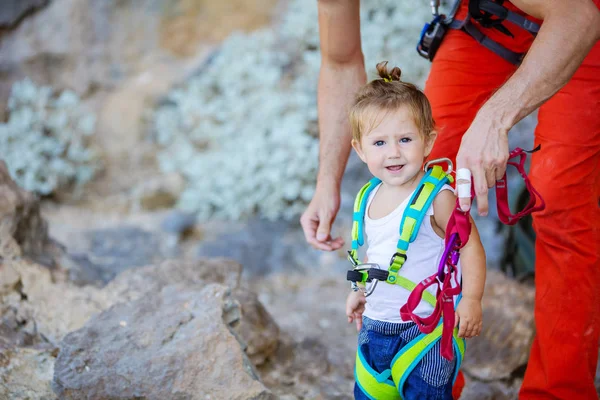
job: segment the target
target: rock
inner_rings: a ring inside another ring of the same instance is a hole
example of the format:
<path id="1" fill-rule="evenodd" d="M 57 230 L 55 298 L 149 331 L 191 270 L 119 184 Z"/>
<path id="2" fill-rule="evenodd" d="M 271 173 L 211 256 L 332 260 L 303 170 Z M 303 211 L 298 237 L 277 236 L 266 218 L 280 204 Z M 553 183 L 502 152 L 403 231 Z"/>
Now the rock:
<path id="1" fill-rule="evenodd" d="M 101 311 L 118 299 L 111 298 L 98 288 L 90 286 L 84 288 L 80 288 L 66 281 L 58 281 L 53 277 L 48 269 L 22 260 L 12 264 L 14 269 L 20 274 L 19 291 L 11 306 L 18 310 L 20 321 L 30 321 L 36 326 L 36 331 L 51 343 L 57 343 L 69 332 L 79 328 L 93 315 Z"/>
<path id="2" fill-rule="evenodd" d="M 223 259 L 207 259 L 192 261 L 173 260 L 164 262 L 156 266 L 150 266 L 135 270 L 127 271 L 104 288 L 108 298 L 113 298 L 119 301 L 131 301 L 136 300 L 148 294 L 160 292 L 164 287 L 175 284 L 191 287 L 202 286 L 211 283 L 218 283 L 229 286 L 233 291 L 232 297 L 236 299 L 241 306 L 242 317 L 234 328 L 239 340 L 244 343 L 244 350 L 254 365 L 260 365 L 274 353 L 277 348 L 279 340 L 279 328 L 270 315 L 259 301 L 256 295 L 244 287 L 240 287 L 241 265 L 231 260 Z"/>
<path id="3" fill-rule="evenodd" d="M 527 362 L 531 345 L 534 335 L 534 317 L 533 313 L 534 293 L 534 288 L 508 278 L 500 272 L 493 270 L 488 270 L 483 301 L 483 327 L 480 336 L 469 340 L 463 368 L 469 375 L 483 381 L 490 381 L 509 378 L 517 370 L 523 367 Z"/>
<path id="4" fill-rule="evenodd" d="M 14 26 L 20 22 L 27 14 L 46 5 L 49 0 L 4 0 L 1 8 L 0 9 L 0 28 L 9 28 Z"/>
<path id="5" fill-rule="evenodd" d="M 48 226 L 41 216 L 37 197 L 31 193 L 22 189 L 12 180 L 4 162 L 0 160 L 0 256 L 4 259 L 12 259 L 24 256 L 48 265 L 53 263 L 54 256 L 60 253 L 59 246 L 48 238 Z"/>
<path id="6" fill-rule="evenodd" d="M 118 274 L 127 269 L 149 265 L 160 262 L 177 254 L 177 248 L 171 247 L 163 237 L 157 233 L 146 231 L 134 226 L 122 226 L 112 228 L 93 230 L 83 233 L 80 242 L 81 249 L 76 253 L 69 255 L 79 267 L 71 268 L 71 279 L 80 284 L 90 284 L 98 282 L 105 284 L 115 278 Z"/>
<path id="7" fill-rule="evenodd" d="M 233 291 L 233 297 L 239 302 L 242 316 L 240 323 L 233 327 L 234 329 L 246 344 L 245 351 L 255 367 L 264 364 L 267 359 L 272 356 L 277 349 L 279 342 L 279 328 L 271 316 L 264 307 L 258 300 L 257 295 L 245 288 L 238 288 Z"/>
<path id="8" fill-rule="evenodd" d="M 10 349 L 16 347 L 28 347 L 37 345 L 46 342 L 38 331 L 35 322 L 32 318 L 24 318 L 22 311 L 10 305 L 0 304 L 0 349 Z"/>
<path id="9" fill-rule="evenodd" d="M 198 257 L 224 257 L 233 259 L 241 263 L 244 267 L 244 274 L 249 277 L 263 277 L 274 272 L 298 270 L 310 270 L 310 266 L 323 264 L 322 258 L 328 255 L 307 245 L 301 228 L 298 221 L 287 221 L 283 220 L 271 221 L 260 218 L 253 218 L 243 225 L 239 224 L 206 223 L 201 227 L 206 234 L 206 238 L 199 245 L 197 251 Z"/>
<path id="10" fill-rule="evenodd" d="M 518 394 L 522 381 L 521 379 L 515 379 L 511 384 L 504 381 L 484 382 L 474 380 L 470 380 L 467 378 L 466 384 L 461 395 L 460 400 L 518 400 Z"/>
<path id="11" fill-rule="evenodd" d="M 54 362 L 56 353 L 52 350 L 42 350 L 26 348 L 18 348 L 20 349 L 0 350 L 0 398 L 10 400 L 32 399 L 41 400 L 53 400 L 57 398 L 52 391 L 50 383 L 52 379 Z"/>
<path id="12" fill-rule="evenodd" d="M 8 263 L 0 264 L 0 296 L 7 294 L 15 290 L 20 280 L 20 276 L 12 264 Z"/>
<path id="13" fill-rule="evenodd" d="M 196 216 L 190 213 L 178 210 L 174 210 L 168 214 L 162 222 L 161 225 L 162 230 L 166 232 L 171 234 L 180 235 L 184 233 L 193 227 L 196 222 Z"/>
<path id="14" fill-rule="evenodd" d="M 217 284 L 210 284 L 198 290 L 173 285 L 165 287 L 158 293 L 150 294 L 130 303 L 118 304 L 89 321 L 83 328 L 66 336 L 61 344 L 61 349 L 55 364 L 53 390 L 62 399 L 105 399 L 109 398 L 130 399 L 138 398 L 155 399 L 275 399 L 259 380 L 228 325 L 234 323 L 240 316 L 239 305 L 231 296 L 228 288 Z"/>
<path id="15" fill-rule="evenodd" d="M 137 209 L 151 210 L 166 209 L 174 207 L 185 187 L 185 182 L 183 177 L 177 173 L 169 173 L 171 174 L 159 175 L 146 180 L 138 184 L 133 190 L 131 195 L 136 203 Z"/>
<path id="16" fill-rule="evenodd" d="M 148 293 L 157 293 L 167 286 L 177 284 L 184 284 L 194 287 L 211 283 L 219 283 L 234 288 L 239 287 L 242 266 L 236 262 L 224 259 L 203 259 L 194 261 L 172 260 L 166 261 L 154 266 L 149 266 L 124 272 L 104 288 L 104 292 L 111 298 L 117 300 L 113 303 L 137 300 Z"/>
<path id="17" fill-rule="evenodd" d="M 82 327 L 89 318 L 114 304 L 136 300 L 148 293 L 157 293 L 166 286 L 174 284 L 204 285 L 210 282 L 224 283 L 232 287 L 238 287 L 242 267 L 237 263 L 225 260 L 214 259 L 190 262 L 178 261 L 168 261 L 161 264 L 124 272 L 118 278 L 102 289 L 92 286 L 81 288 L 73 285 L 66 281 L 56 281 L 47 269 L 23 260 L 6 264 L 20 276 L 13 292 L 0 298 L 0 306 L 18 311 L 15 317 L 22 333 L 10 340 L 30 340 L 39 334 L 52 343 L 57 343 L 68 333 Z M 4 311 L 3 315 L 9 316 L 8 311 Z M 28 330 L 29 324 L 36 327 Z"/>

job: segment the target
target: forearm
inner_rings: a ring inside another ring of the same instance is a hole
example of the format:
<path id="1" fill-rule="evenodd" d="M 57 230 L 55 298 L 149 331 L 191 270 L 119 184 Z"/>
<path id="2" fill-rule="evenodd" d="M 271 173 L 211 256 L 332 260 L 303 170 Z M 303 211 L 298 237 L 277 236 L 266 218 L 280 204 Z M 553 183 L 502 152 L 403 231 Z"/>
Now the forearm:
<path id="1" fill-rule="evenodd" d="M 320 73 L 318 91 L 318 106 L 320 139 L 319 160 L 319 169 L 317 185 L 334 185 L 339 187 L 345 168 L 351 148 L 351 130 L 348 118 L 348 107 L 356 92 L 366 81 L 366 76 L 362 54 L 359 59 L 347 64 L 323 63 Z"/>
<path id="2" fill-rule="evenodd" d="M 322 187 L 328 188 L 335 187 L 339 188 L 351 148 L 351 130 L 348 119 L 348 106 L 357 91 L 366 81 L 366 76 L 360 38 L 360 0 L 319 0 L 318 4 L 320 44 L 321 48 L 321 65 L 318 88 L 318 106 L 320 139 L 319 170 L 317 180 L 317 188 Z"/>
<path id="3" fill-rule="evenodd" d="M 512 76 L 488 101 L 482 108 L 486 115 L 495 119 L 494 123 L 501 127 L 501 130 L 506 132 L 519 121 L 537 108 L 564 86 L 573 75 L 587 54 L 600 37 L 600 11 L 592 2 L 587 0 L 578 2 L 564 1 L 553 1 L 551 6 L 545 5 L 533 10 L 539 11 L 538 16 L 544 19 L 541 29 L 522 64 Z"/>
<path id="4" fill-rule="evenodd" d="M 461 249 L 460 254 L 462 273 L 462 293 L 463 297 L 481 301 L 483 296 L 486 276 L 486 259 L 484 250 L 480 240 L 478 232 L 471 218 L 472 229 L 469 240 L 465 246 Z"/>

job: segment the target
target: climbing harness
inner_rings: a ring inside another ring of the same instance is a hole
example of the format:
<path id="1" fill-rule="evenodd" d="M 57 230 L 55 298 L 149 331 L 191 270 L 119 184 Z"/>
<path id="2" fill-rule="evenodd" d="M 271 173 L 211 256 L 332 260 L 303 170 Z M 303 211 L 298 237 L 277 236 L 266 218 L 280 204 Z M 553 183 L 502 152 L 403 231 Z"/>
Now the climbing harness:
<path id="1" fill-rule="evenodd" d="M 400 235 L 396 252 L 392 257 L 387 271 L 372 263 L 360 264 L 357 257 L 358 247 L 364 244 L 363 229 L 367 200 L 370 193 L 380 182 L 377 178 L 371 179 L 359 192 L 355 201 L 352 235 L 352 250 L 347 253 L 354 268 L 347 273 L 347 279 L 351 281 L 353 290 L 362 290 L 367 297 L 374 291 L 379 281 L 396 284 L 410 291 L 409 299 L 400 309 L 400 315 L 403 321 L 413 321 L 422 333 L 415 339 L 402 348 L 392 361 L 390 369 L 379 373 L 373 370 L 366 362 L 359 347 L 357 353 L 355 376 L 356 382 L 364 393 L 375 399 L 404 399 L 404 382 L 417 364 L 437 341 L 441 339 L 441 355 L 450 361 L 456 354 L 457 360 L 453 381 L 456 377 L 465 352 L 465 340 L 457 336 L 458 329 L 454 328 L 455 320 L 455 309 L 461 297 L 461 285 L 458 279 L 457 265 L 460 255 L 460 249 L 466 245 L 471 231 L 470 214 L 461 210 L 458 198 L 446 228 L 445 247 L 436 273 L 416 284 L 398 274 L 400 269 L 407 259 L 408 244 L 415 239 L 422 221 L 433 200 L 443 185 L 452 182 L 452 162 L 446 158 L 425 164 L 426 173 L 413 194 L 401 220 Z M 544 209 L 545 204 L 539 193 L 532 186 L 525 172 L 524 165 L 526 154 L 539 150 L 539 146 L 530 152 L 517 147 L 510 153 L 508 165 L 516 167 L 530 194 L 529 204 L 517 214 L 511 214 L 508 204 L 506 174 L 496 184 L 497 207 L 500 220 L 511 225 L 527 214 Z M 413 313 L 422 299 L 435 309 L 429 317 L 421 317 Z M 440 161 L 448 162 L 448 169 L 444 172 L 439 165 L 429 166 Z M 437 284 L 437 295 L 433 296 L 426 288 Z M 518 162 L 509 161 L 518 157 Z M 472 187 L 471 198 L 475 197 Z"/>
<path id="2" fill-rule="evenodd" d="M 362 264 L 358 261 L 358 248 L 364 244 L 363 230 L 367 201 L 370 193 L 381 181 L 376 178 L 371 179 L 359 192 L 355 200 L 352 231 L 352 249 L 348 253 L 348 258 L 355 268 L 347 273 L 347 279 L 352 282 L 353 290 L 364 290 L 366 297 L 371 294 L 380 280 L 392 284 L 397 284 L 409 290 L 413 289 L 415 285 L 398 274 L 407 258 L 406 254 L 408 249 L 409 243 L 414 241 L 426 213 L 440 189 L 446 184 L 450 183 L 454 180 L 450 174 L 452 170 L 452 162 L 446 158 L 431 161 L 423 166 L 426 172 L 412 196 L 404 213 L 399 230 L 400 234 L 396 251 L 391 257 L 388 269 L 384 270 L 377 264 L 368 263 Z M 440 162 L 446 162 L 448 167 L 445 172 L 440 165 L 428 166 Z M 360 282 L 363 286 L 359 286 Z"/>
<path id="3" fill-rule="evenodd" d="M 473 37 L 476 41 L 514 65 L 519 65 L 526 53 L 518 53 L 511 50 L 491 39 L 480 31 L 472 21 L 473 20 L 485 28 L 493 28 L 508 36 L 513 37 L 513 33 L 502 23 L 506 21 L 526 31 L 535 36 L 540 29 L 540 25 L 527 19 L 521 15 L 511 11 L 502 5 L 505 0 L 469 0 L 467 17 L 463 20 L 456 20 L 455 16 L 460 4 L 460 0 L 456 0 L 448 16 L 439 13 L 440 0 L 431 0 L 433 20 L 424 26 L 417 47 L 417 52 L 423 57 L 432 61 L 448 29 L 462 30 Z"/>

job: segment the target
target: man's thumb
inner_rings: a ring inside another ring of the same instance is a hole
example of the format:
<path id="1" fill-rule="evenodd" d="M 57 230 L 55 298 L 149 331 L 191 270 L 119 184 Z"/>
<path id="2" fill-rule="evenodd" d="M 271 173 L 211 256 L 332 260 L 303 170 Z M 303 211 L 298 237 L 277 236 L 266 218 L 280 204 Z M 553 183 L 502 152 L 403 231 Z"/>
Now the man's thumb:
<path id="1" fill-rule="evenodd" d="M 317 230 L 317 232 L 316 239 L 319 241 L 323 241 L 327 240 L 330 234 L 330 224 L 324 221 L 321 221 Z"/>

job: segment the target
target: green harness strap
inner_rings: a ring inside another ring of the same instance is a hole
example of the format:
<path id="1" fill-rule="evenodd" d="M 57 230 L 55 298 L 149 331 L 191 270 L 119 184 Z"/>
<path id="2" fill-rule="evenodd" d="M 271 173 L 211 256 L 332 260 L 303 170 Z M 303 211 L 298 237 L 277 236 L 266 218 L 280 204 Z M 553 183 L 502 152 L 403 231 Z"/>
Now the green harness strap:
<path id="1" fill-rule="evenodd" d="M 441 323 L 433 332 L 426 334 L 422 334 L 410 342 L 399 351 L 392 361 L 391 368 L 380 373 L 376 372 L 366 361 L 359 347 L 357 351 L 355 373 L 355 379 L 362 392 L 372 399 L 377 400 L 401 400 L 405 398 L 404 391 L 404 385 L 409 375 L 423 357 L 441 338 L 443 327 Z M 454 383 L 464 357 L 466 344 L 465 339 L 457 337 L 458 329 L 454 329 L 453 338 L 454 352 L 457 357 L 453 378 Z"/>
<path id="2" fill-rule="evenodd" d="M 453 178 L 443 170 L 442 166 L 436 165 L 427 170 L 409 201 L 409 204 L 404 211 L 399 229 L 400 235 L 396 251 L 389 262 L 387 282 L 393 284 L 398 284 L 404 288 L 404 281 L 402 284 L 398 273 L 407 258 L 406 254 L 410 243 L 415 240 L 420 226 L 427 212 L 439 190 L 446 184 L 452 182 Z M 358 258 L 358 248 L 364 244 L 364 219 L 368 198 L 373 189 L 381 182 L 378 178 L 374 178 L 362 187 L 355 199 L 352 230 L 352 245 L 349 255 L 355 265 L 360 264 Z M 364 270 L 362 282 L 367 282 L 368 272 Z"/>

